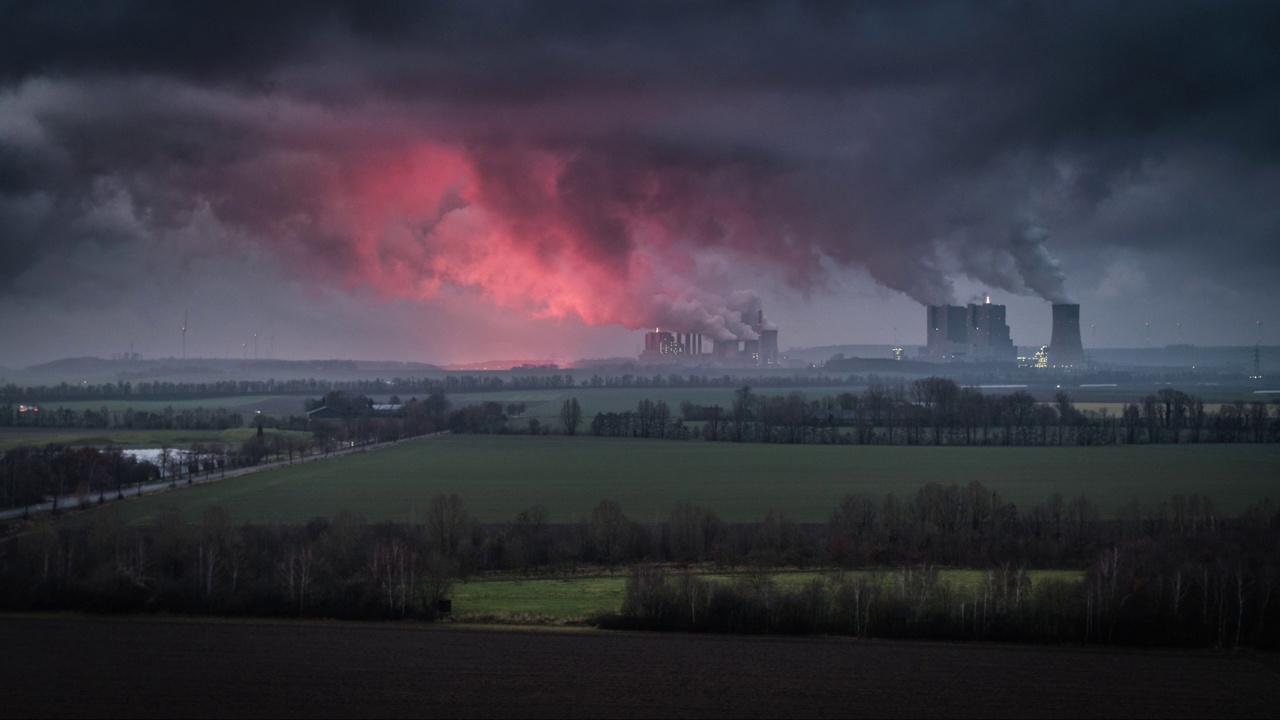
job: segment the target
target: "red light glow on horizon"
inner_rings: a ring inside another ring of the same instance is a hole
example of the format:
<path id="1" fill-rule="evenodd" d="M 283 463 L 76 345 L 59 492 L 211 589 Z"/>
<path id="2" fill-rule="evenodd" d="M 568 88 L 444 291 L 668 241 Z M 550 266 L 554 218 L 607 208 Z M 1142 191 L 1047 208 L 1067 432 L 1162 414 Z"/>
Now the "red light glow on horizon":
<path id="1" fill-rule="evenodd" d="M 758 220 L 744 210 L 756 189 L 747 174 L 721 168 L 707 171 L 642 163 L 622 169 L 595 162 L 589 154 L 518 148 L 479 151 L 441 144 L 421 143 L 402 153 L 379 153 L 363 158 L 352 170 L 325 179 L 323 215 L 315 225 L 335 240 L 299 246 L 314 271 L 340 280 L 348 289 L 366 287 L 386 298 L 420 300 L 437 296 L 444 284 L 472 292 L 493 303 L 543 319 L 577 318 L 592 326 L 617 324 L 635 330 L 657 324 L 719 337 L 754 337 L 742 318 L 750 313 L 753 296 L 742 294 L 727 269 L 733 256 L 759 246 Z"/>

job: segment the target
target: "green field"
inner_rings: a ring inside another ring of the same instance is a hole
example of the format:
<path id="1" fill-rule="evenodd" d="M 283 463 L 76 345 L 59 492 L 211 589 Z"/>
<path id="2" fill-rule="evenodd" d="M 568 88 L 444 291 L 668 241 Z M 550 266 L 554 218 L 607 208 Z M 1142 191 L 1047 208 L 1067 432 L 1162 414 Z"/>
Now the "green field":
<path id="1" fill-rule="evenodd" d="M 536 619 L 562 620 L 588 617 L 595 614 L 620 611 L 624 595 L 627 575 L 621 573 L 613 576 L 560 579 L 552 578 L 482 580 L 456 583 L 451 593 L 454 617 L 478 616 L 483 620 L 508 618 L 517 621 Z M 940 570 L 938 580 L 952 584 L 962 592 L 970 590 L 981 581 L 983 572 L 978 570 Z M 782 589 L 793 589 L 819 578 L 831 577 L 832 573 L 816 572 L 785 572 L 767 574 Z M 1051 570 L 1032 570 L 1027 573 L 1033 584 L 1043 579 L 1079 580 L 1083 573 L 1077 571 Z M 727 583 L 753 580 L 747 575 L 704 574 L 699 576 L 709 581 Z M 896 582 L 896 572 L 883 570 L 877 576 L 882 583 Z M 849 573 L 871 575 L 868 572 Z"/>
<path id="2" fill-rule="evenodd" d="M 24 445 L 42 446 L 50 443 L 78 447 L 100 447 L 114 446 L 126 449 L 159 448 L 166 446 L 182 449 L 189 448 L 194 444 L 224 444 L 235 448 L 256 434 L 256 428 L 245 427 L 225 430 L 134 430 L 51 428 L 0 428 L 0 451 Z M 310 432 L 267 430 L 266 435 L 292 435 L 308 439 L 312 437 Z"/>
<path id="3" fill-rule="evenodd" d="M 209 410 L 225 409 L 231 412 L 251 413 L 260 410 L 267 414 L 276 415 L 303 414 L 306 397 L 294 395 L 235 395 L 227 396 L 163 400 L 146 399 L 142 396 L 97 400 L 59 401 L 39 402 L 41 408 L 50 411 L 60 408 L 77 411 L 108 409 L 115 413 L 131 409 L 141 412 L 162 412 L 168 407 L 176 411 L 203 408 Z"/>
<path id="4" fill-rule="evenodd" d="M 432 496 L 457 493 L 471 514 L 484 522 L 509 522 L 519 511 L 541 503 L 553 522 L 572 522 L 586 517 L 601 499 L 616 500 L 630 517 L 646 524 L 665 520 L 677 501 L 706 506 L 729 522 L 757 522 L 771 509 L 800 522 L 825 522 L 840 499 L 852 493 L 912 495 L 927 482 L 964 485 L 976 479 L 1025 511 L 1057 492 L 1069 499 L 1082 494 L 1098 506 L 1102 518 L 1114 518 L 1117 508 L 1136 497 L 1144 504 L 1166 503 L 1173 494 L 1208 494 L 1223 512 L 1234 515 L 1262 497 L 1280 497 L 1280 445 L 1171 445 L 1070 448 L 788 446 L 576 437 L 454 436 L 406 442 L 386 449 L 263 472 L 125 502 L 120 511 L 133 522 L 150 522 L 171 506 L 194 518 L 208 504 L 223 505 L 237 522 L 297 523 L 350 510 L 370 521 L 419 521 Z"/>

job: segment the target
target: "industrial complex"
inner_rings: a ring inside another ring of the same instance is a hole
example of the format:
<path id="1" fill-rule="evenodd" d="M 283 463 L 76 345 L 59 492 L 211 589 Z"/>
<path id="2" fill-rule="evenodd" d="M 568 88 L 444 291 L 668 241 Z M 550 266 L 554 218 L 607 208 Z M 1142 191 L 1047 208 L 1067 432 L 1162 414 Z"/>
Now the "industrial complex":
<path id="1" fill-rule="evenodd" d="M 1006 306 L 992 303 L 989 295 L 984 302 L 965 305 L 931 305 L 926 307 L 926 344 L 918 349 L 918 360 L 938 363 L 966 362 L 989 364 L 1018 364 L 1062 368 L 1083 367 L 1087 361 L 1081 340 L 1079 304 L 1053 303 L 1051 343 L 1021 357 L 1014 343 L 1006 317 Z M 765 323 L 763 311 L 758 310 L 748 338 L 709 338 L 696 331 L 654 329 L 645 333 L 644 348 L 639 357 L 642 363 L 726 367 L 772 367 L 784 364 L 779 352 L 777 327 Z M 894 360 L 904 360 L 901 348 L 894 348 Z"/>
<path id="2" fill-rule="evenodd" d="M 921 356 L 942 360 L 972 359 L 976 360 L 1013 362 L 1016 358 L 1016 350 L 1012 342 L 1006 319 L 1006 306 L 991 303 L 989 296 L 984 304 L 970 304 L 964 307 L 948 305 L 927 306 L 927 345 L 920 350 Z"/>
<path id="3" fill-rule="evenodd" d="M 779 365 L 780 360 L 778 345 L 778 330 L 765 324 L 763 310 L 758 310 L 756 323 L 750 327 L 754 338 L 720 338 L 710 340 L 710 353 L 704 350 L 704 336 L 697 332 L 668 331 L 657 328 L 645 334 L 644 349 L 639 356 L 640 362 L 660 364 L 711 365 L 727 367 L 766 367 Z"/>
<path id="4" fill-rule="evenodd" d="M 985 303 L 964 306 L 932 305 L 926 308 L 927 344 L 919 350 L 920 358 L 938 361 L 967 361 L 1012 363 L 1020 359 L 1011 338 L 1004 305 L 992 304 L 988 295 Z M 1032 356 L 1034 364 L 1063 368 L 1082 366 L 1085 362 L 1079 325 L 1080 309 L 1079 304 L 1052 304 L 1052 341 Z"/>

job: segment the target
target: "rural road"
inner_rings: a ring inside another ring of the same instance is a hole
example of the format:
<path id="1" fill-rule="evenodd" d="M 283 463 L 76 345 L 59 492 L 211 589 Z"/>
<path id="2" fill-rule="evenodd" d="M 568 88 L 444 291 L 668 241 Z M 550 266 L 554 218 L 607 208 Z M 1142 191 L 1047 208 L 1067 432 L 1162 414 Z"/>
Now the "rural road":
<path id="1" fill-rule="evenodd" d="M 273 469 L 294 464 L 310 463 L 357 453 L 381 449 L 414 440 L 444 436 L 452 432 L 447 430 L 431 434 L 398 440 L 340 449 L 327 454 L 315 455 L 293 461 L 285 460 L 275 461 L 204 476 L 164 481 L 125 489 L 123 494 L 126 498 L 166 491 L 174 490 Z M 26 507 L 0 511 L 0 522 L 52 511 L 56 503 L 51 499 L 44 502 Z M 82 498 L 72 495 L 58 497 L 56 505 L 59 510 L 75 508 L 82 504 Z M 109 502 L 117 499 L 115 491 L 111 490 L 101 495 Z M 91 495 L 83 500 L 83 504 L 97 504 L 97 496 Z"/>

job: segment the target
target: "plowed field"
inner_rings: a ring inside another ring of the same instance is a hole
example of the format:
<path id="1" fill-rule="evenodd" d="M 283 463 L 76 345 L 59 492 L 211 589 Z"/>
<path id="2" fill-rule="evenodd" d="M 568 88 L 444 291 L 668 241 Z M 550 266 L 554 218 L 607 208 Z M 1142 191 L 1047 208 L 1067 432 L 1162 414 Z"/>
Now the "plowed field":
<path id="1" fill-rule="evenodd" d="M 1280 682 L 1273 656 L 1210 652 L 1165 652 L 785 638 L 515 631 L 341 623 L 172 621 L 1 616 L 0 717 L 250 717 L 724 717 L 1276 717 L 1280 712 Z"/>

